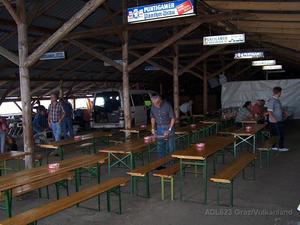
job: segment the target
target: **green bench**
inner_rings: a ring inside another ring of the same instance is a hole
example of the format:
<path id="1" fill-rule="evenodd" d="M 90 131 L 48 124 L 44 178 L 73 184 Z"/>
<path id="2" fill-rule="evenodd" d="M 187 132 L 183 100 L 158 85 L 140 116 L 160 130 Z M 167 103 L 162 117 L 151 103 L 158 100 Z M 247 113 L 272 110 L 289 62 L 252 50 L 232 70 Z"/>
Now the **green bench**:
<path id="1" fill-rule="evenodd" d="M 162 170 L 158 171 L 153 174 L 153 176 L 160 177 L 161 179 L 161 199 L 164 200 L 165 192 L 165 184 L 166 182 L 170 183 L 170 187 L 171 199 L 173 202 L 174 198 L 174 175 L 180 170 L 180 166 L 179 163 L 177 163 L 169 167 Z"/>
<path id="2" fill-rule="evenodd" d="M 243 173 L 243 177 L 245 180 L 245 170 L 247 166 L 251 165 L 253 168 L 253 179 L 255 179 L 255 161 L 256 157 L 254 154 L 250 153 L 246 152 L 248 153 L 244 153 L 229 164 L 225 166 L 222 170 L 215 174 L 210 180 L 211 181 L 217 184 L 217 204 L 220 205 L 220 189 L 221 187 L 228 188 L 229 185 L 230 193 L 230 206 L 233 206 L 233 186 L 234 180 L 239 173 L 241 172 Z"/>
<path id="3" fill-rule="evenodd" d="M 113 192 L 117 194 L 119 198 L 119 213 L 121 214 L 122 211 L 121 206 L 121 193 L 120 188 L 128 183 L 128 178 L 122 177 L 117 177 L 100 183 L 94 186 L 75 193 L 69 196 L 49 203 L 36 208 L 34 208 L 22 213 L 0 222 L 0 225 L 19 225 L 36 224 L 38 220 L 45 218 L 59 212 L 92 198 L 98 196 L 98 210 L 100 210 L 100 194 L 107 192 L 107 210 L 110 211 L 111 209 L 110 194 Z"/>
<path id="4" fill-rule="evenodd" d="M 273 146 L 275 146 L 277 145 L 278 137 L 274 136 L 264 141 L 257 149 L 259 151 L 260 165 L 261 169 L 263 166 L 263 155 L 267 156 L 266 157 L 266 166 L 269 167 L 270 165 L 270 157 L 272 150 Z"/>
<path id="5" fill-rule="evenodd" d="M 146 195 L 149 199 L 150 195 L 150 184 L 149 186 L 150 180 L 149 173 L 150 173 L 161 166 L 162 166 L 167 163 L 174 160 L 175 159 L 171 157 L 171 155 L 165 157 L 150 163 L 146 165 L 132 170 L 126 173 L 131 176 L 131 192 L 133 195 L 136 191 L 137 187 L 137 178 L 141 178 L 145 181 L 146 189 Z"/>

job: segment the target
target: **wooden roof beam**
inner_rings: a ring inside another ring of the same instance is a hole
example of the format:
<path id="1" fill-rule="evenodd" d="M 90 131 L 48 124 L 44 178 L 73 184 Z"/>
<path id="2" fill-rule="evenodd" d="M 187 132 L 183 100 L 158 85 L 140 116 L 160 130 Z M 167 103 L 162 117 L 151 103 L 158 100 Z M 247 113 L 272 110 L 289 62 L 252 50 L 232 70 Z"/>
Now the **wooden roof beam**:
<path id="1" fill-rule="evenodd" d="M 207 79 L 211 79 L 216 76 L 220 74 L 233 66 L 239 62 L 239 60 L 235 60 L 230 63 L 226 65 L 214 73 L 213 73 L 207 77 L 209 78 Z"/>
<path id="2" fill-rule="evenodd" d="M 120 25 L 114 28 L 110 27 L 98 28 L 88 30 L 90 31 L 76 32 L 71 34 L 66 37 L 72 39 L 91 37 L 95 36 L 115 34 L 115 29 L 122 31 L 133 31 L 137 30 L 139 31 L 147 29 L 152 29 L 168 27 L 184 25 L 189 25 L 200 21 L 203 23 L 209 23 L 219 21 L 224 21 L 237 18 L 247 17 L 247 14 L 242 14 L 234 12 L 235 13 L 221 13 L 210 15 L 198 16 L 176 19 L 160 21 L 154 21 L 150 23 L 135 24 L 125 25 Z"/>
<path id="3" fill-rule="evenodd" d="M 209 0 L 205 0 L 204 2 L 213 8 L 220 10 L 245 10 L 250 11 L 248 10 L 263 11 L 299 11 L 300 7 L 300 2 L 287 2 L 279 1 L 281 2 L 275 1 L 277 2 L 255 1 L 221 1 Z"/>
<path id="4" fill-rule="evenodd" d="M 72 17 L 60 28 L 53 34 L 42 44 L 29 56 L 28 56 L 26 61 L 25 64 L 26 67 L 30 67 L 38 61 L 40 57 L 50 49 L 58 42 L 63 38 L 71 31 L 76 27 L 86 18 L 92 14 L 99 6 L 103 4 L 106 0 L 91 0 L 85 4 L 80 11 L 79 11 Z"/>
<path id="5" fill-rule="evenodd" d="M 14 20 L 16 24 L 20 24 L 21 22 L 20 18 L 16 11 L 12 6 L 10 2 L 7 0 L 2 0 L 2 2 L 5 7 L 11 16 Z"/>
<path id="6" fill-rule="evenodd" d="M 12 62 L 16 65 L 19 65 L 19 57 L 14 53 L 10 51 L 5 48 L 0 46 L 0 55 L 1 55 L 7 59 Z"/>
<path id="7" fill-rule="evenodd" d="M 222 45 L 215 47 L 207 51 L 199 57 L 194 60 L 189 64 L 185 67 L 179 71 L 179 76 L 180 76 L 184 73 L 198 64 L 202 61 L 206 59 L 212 55 L 213 55 L 217 52 L 225 48 L 227 46 L 225 45 Z"/>
<path id="8" fill-rule="evenodd" d="M 99 52 L 98 52 L 91 48 L 75 40 L 71 40 L 70 43 L 79 48 L 83 51 L 102 61 L 107 63 L 111 65 L 115 68 L 120 71 L 122 71 L 122 66 L 114 61 L 103 54 Z"/>
<path id="9" fill-rule="evenodd" d="M 143 63 L 147 60 L 175 42 L 183 37 L 193 31 L 197 28 L 202 24 L 202 21 L 198 21 L 181 30 L 174 35 L 163 42 L 157 46 L 141 57 L 135 61 L 128 65 L 128 69 L 129 73 L 131 71 Z"/>

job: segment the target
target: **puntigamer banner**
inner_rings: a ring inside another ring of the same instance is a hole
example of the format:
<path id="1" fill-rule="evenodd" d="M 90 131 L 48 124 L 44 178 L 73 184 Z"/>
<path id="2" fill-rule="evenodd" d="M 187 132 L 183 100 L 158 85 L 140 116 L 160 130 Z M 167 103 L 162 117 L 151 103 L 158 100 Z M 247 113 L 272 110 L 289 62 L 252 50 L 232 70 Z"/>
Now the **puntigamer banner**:
<path id="1" fill-rule="evenodd" d="M 147 22 L 157 20 L 161 20 L 195 15 L 195 13 L 194 0 L 176 0 L 178 1 L 173 1 L 154 4 L 141 6 L 130 8 L 128 8 L 128 23 L 136 23 Z"/>

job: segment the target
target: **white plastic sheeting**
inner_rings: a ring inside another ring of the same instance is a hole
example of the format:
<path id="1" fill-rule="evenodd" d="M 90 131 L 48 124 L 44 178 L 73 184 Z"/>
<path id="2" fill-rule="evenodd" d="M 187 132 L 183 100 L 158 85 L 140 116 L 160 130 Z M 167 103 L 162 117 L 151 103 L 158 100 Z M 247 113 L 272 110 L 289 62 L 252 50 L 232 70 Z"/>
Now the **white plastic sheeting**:
<path id="1" fill-rule="evenodd" d="M 300 119 L 300 79 L 291 79 L 287 80 L 278 80 L 256 81 L 229 82 L 222 85 L 222 95 L 221 99 L 222 103 L 222 108 L 237 107 L 241 107 L 245 101 L 252 101 L 253 104 L 257 99 L 262 99 L 266 100 L 272 96 L 272 91 L 273 87 L 278 86 L 282 87 L 283 91 L 282 95 L 280 99 L 283 106 L 288 108 L 288 111 L 294 115 L 294 118 Z"/>

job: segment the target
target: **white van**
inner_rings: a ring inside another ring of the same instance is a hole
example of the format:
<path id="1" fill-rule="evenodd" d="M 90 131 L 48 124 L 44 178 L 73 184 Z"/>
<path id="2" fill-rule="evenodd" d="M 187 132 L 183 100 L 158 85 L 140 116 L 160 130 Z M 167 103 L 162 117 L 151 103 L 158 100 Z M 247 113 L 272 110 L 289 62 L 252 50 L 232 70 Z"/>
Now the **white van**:
<path id="1" fill-rule="evenodd" d="M 92 114 L 91 128 L 124 128 L 124 115 L 123 106 L 124 108 L 123 95 L 122 90 L 118 89 L 107 89 L 96 92 L 94 95 L 94 98 Z M 131 114 L 132 126 L 137 126 L 142 124 L 146 124 L 149 117 L 149 113 L 151 105 L 151 96 L 158 93 L 153 91 L 145 90 L 130 90 L 130 98 Z"/>

